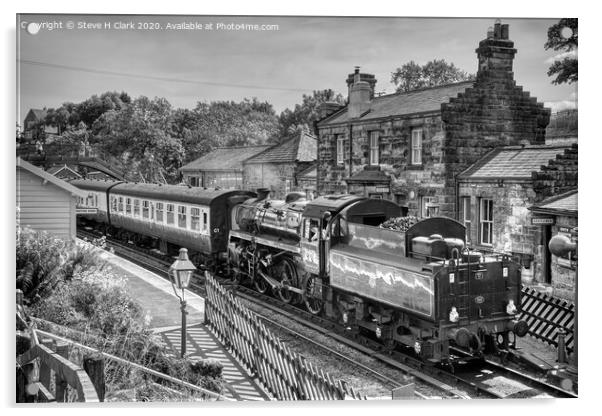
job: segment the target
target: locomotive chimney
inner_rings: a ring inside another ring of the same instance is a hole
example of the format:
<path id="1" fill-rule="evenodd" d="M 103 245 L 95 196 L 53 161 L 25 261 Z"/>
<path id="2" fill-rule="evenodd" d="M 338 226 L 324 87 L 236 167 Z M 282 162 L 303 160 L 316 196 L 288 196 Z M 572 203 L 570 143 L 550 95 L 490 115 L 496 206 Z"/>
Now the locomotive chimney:
<path id="1" fill-rule="evenodd" d="M 267 199 L 268 196 L 270 192 L 271 191 L 267 188 L 258 188 L 257 191 L 257 197 L 256 201 L 261 201 Z"/>

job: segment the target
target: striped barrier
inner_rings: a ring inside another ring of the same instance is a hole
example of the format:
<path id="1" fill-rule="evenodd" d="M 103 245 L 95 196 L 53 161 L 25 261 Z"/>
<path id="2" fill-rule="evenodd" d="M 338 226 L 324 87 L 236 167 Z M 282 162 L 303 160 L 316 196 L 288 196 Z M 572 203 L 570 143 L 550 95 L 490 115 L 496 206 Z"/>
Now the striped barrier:
<path id="1" fill-rule="evenodd" d="M 525 320 L 529 326 L 529 335 L 530 335 L 558 348 L 559 333 L 562 328 L 565 334 L 565 344 L 568 352 L 572 351 L 574 342 L 574 330 L 575 308 L 575 304 L 537 291 L 531 288 L 523 287 L 522 292 L 520 319 Z"/>

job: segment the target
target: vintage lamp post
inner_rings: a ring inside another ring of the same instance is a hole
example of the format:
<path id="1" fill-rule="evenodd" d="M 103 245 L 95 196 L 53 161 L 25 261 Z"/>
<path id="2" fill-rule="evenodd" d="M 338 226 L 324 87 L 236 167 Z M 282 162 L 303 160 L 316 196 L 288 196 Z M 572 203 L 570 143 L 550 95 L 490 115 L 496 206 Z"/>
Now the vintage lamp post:
<path id="1" fill-rule="evenodd" d="M 181 357 L 184 357 L 186 352 L 186 311 L 185 290 L 188 286 L 193 272 L 196 268 L 193 263 L 189 260 L 186 248 L 181 248 L 179 252 L 179 256 L 175 262 L 170 266 L 169 273 L 170 280 L 175 294 L 179 299 L 182 319 L 181 340 Z M 178 293 L 177 289 L 181 290 L 181 297 Z"/>

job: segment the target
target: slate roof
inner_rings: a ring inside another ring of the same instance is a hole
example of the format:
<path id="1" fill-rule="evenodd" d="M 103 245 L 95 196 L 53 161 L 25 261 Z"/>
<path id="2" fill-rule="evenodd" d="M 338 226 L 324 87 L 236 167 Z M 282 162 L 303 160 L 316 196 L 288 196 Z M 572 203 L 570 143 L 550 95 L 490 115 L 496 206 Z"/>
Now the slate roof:
<path id="1" fill-rule="evenodd" d="M 426 112 L 440 111 L 442 103 L 448 103 L 450 99 L 456 97 L 474 84 L 474 81 L 466 81 L 457 83 L 405 92 L 385 95 L 374 98 L 371 102 L 369 111 L 359 118 L 360 121 L 393 116 L 407 115 Z M 318 123 L 320 127 L 326 125 L 349 122 L 349 119 L 346 105 L 343 109 Z"/>
<path id="2" fill-rule="evenodd" d="M 492 179 L 514 179 L 518 180 L 525 179 L 531 179 L 533 171 L 541 171 L 541 166 L 548 165 L 549 161 L 555 159 L 557 154 L 563 153 L 570 146 L 547 146 L 543 145 L 533 146 L 527 145 L 525 146 L 508 146 L 495 148 L 470 167 L 458 175 L 458 179 L 479 179 L 483 180 Z"/>
<path id="3" fill-rule="evenodd" d="M 256 155 L 243 162 L 246 163 L 270 163 L 305 162 L 314 162 L 317 158 L 317 139 L 308 133 L 302 132 L 297 136 L 282 143 L 271 147 Z"/>
<path id="4" fill-rule="evenodd" d="M 187 164 L 180 168 L 181 171 L 238 171 L 242 172 L 242 163 L 246 160 L 271 147 L 265 144 L 260 146 L 221 147 L 216 148 L 211 152 Z"/>
<path id="5" fill-rule="evenodd" d="M 578 211 L 578 190 L 576 189 L 546 199 L 538 204 L 534 204 L 530 209 L 535 212 L 540 213 L 560 214 L 577 215 Z"/>
<path id="6" fill-rule="evenodd" d="M 56 177 L 40 168 L 35 166 L 17 156 L 16 164 L 17 168 L 25 169 L 30 172 L 46 181 L 51 183 L 65 191 L 73 195 L 82 197 L 86 196 L 84 192 L 67 182 L 61 179 Z M 17 193 L 21 192 L 19 185 L 17 182 Z"/>
<path id="7" fill-rule="evenodd" d="M 47 114 L 47 110 L 39 109 L 30 109 L 30 110 L 38 120 L 45 118 Z"/>

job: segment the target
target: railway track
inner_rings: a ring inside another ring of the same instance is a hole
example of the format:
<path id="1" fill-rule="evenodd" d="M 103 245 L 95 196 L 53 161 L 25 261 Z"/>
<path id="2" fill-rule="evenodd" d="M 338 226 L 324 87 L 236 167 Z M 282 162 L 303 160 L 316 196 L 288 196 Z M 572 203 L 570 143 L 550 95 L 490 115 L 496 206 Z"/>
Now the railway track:
<path id="1" fill-rule="evenodd" d="M 519 398 L 538 397 L 573 398 L 577 396 L 573 393 L 524 373 L 511 369 L 489 360 L 479 361 L 477 365 L 467 362 L 456 369 L 453 374 L 443 369 L 429 365 L 399 350 L 389 350 L 377 341 L 356 333 L 351 332 L 341 325 L 312 314 L 304 310 L 282 302 L 277 298 L 258 293 L 244 286 L 232 284 L 229 280 L 223 279 L 222 283 L 230 286 L 238 297 L 274 313 L 285 316 L 286 318 L 370 356 L 393 369 L 412 376 L 417 380 L 443 393 L 446 398 Z M 118 255 L 167 278 L 167 270 L 173 259 L 153 251 L 113 241 L 108 241 Z M 322 348 L 329 354 L 356 366 L 377 379 L 394 388 L 402 385 L 394 379 L 349 359 L 336 351 L 312 340 L 308 337 L 259 313 L 263 320 L 295 336 Z M 205 295 L 204 276 L 197 272 L 188 288 L 201 296 Z M 100 236 L 89 232 L 78 230 L 78 236 L 85 237 L 89 240 Z M 428 398 L 425 394 L 416 389 L 417 397 Z"/>

